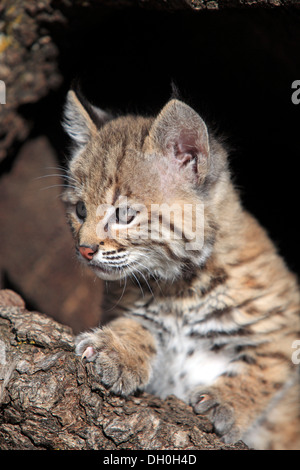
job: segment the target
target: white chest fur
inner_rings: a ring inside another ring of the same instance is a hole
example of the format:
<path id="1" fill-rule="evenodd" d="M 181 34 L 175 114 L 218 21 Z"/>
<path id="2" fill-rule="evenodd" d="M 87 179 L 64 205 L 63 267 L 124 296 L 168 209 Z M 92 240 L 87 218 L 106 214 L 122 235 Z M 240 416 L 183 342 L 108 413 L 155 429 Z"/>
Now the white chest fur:
<path id="1" fill-rule="evenodd" d="M 151 380 L 147 388 L 148 392 L 153 393 L 163 398 L 168 395 L 173 394 L 186 401 L 192 389 L 199 385 L 209 385 L 213 383 L 217 377 L 227 371 L 231 359 L 229 355 L 223 352 L 223 354 L 211 350 L 212 343 L 210 339 L 191 334 L 191 327 L 188 325 L 184 325 L 174 317 L 169 317 L 165 319 L 164 325 L 165 329 L 163 335 L 161 332 L 157 334 L 152 330 L 157 341 L 158 349 L 158 353 L 153 366 L 153 372 Z"/>

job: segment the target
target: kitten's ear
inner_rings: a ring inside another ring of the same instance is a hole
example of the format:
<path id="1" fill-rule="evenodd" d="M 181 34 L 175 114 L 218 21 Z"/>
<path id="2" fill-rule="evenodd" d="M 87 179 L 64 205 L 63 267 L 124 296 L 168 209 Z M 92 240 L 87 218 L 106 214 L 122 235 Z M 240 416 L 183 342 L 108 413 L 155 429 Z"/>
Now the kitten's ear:
<path id="1" fill-rule="evenodd" d="M 77 149 L 83 148 L 102 125 L 106 122 L 111 119 L 111 115 L 92 105 L 80 95 L 71 89 L 68 93 L 64 110 L 63 126 L 65 130 L 69 135 L 73 141 Z"/>
<path id="2" fill-rule="evenodd" d="M 184 103 L 176 99 L 172 99 L 162 110 L 152 125 L 149 136 L 152 149 L 158 151 L 164 155 L 177 160 L 180 162 L 180 167 L 185 167 L 189 165 L 195 174 L 196 178 L 199 183 L 204 180 L 208 169 L 209 159 L 209 143 L 208 132 L 205 124 L 201 117 L 190 107 Z"/>

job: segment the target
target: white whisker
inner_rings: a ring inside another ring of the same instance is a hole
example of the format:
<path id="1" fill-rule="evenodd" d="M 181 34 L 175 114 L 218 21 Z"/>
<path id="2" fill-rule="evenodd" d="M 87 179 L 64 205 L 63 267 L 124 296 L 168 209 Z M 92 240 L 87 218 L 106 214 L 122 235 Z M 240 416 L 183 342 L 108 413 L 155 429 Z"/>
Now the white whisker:
<path id="1" fill-rule="evenodd" d="M 74 178 L 67 175 L 55 174 L 51 174 L 47 175 L 44 175 L 34 178 L 34 180 L 38 180 L 51 177 L 58 177 L 62 179 L 66 179 L 74 182 L 75 184 L 76 182 L 76 180 Z"/>
<path id="2" fill-rule="evenodd" d="M 163 293 L 161 289 L 161 285 L 160 287 L 159 281 L 152 270 L 151 271 L 148 267 L 137 261 L 133 261 L 139 264 L 145 269 L 149 272 L 149 276 L 153 278 L 157 285 L 161 293 L 162 295 Z M 138 255 L 139 256 L 143 256 L 148 259 L 149 259 L 149 256 L 146 255 L 139 252 Z M 150 252 L 151 252 L 151 250 L 147 250 Z"/>
<path id="3" fill-rule="evenodd" d="M 68 188 L 73 187 L 71 188 L 77 189 L 73 186 L 72 186 L 65 184 L 58 184 L 49 186 L 41 188 L 40 189 L 41 191 L 57 187 L 64 188 Z"/>
<path id="4" fill-rule="evenodd" d="M 147 279 L 144 274 L 140 271 L 136 269 L 137 272 L 142 276 L 146 283 L 150 292 L 154 298 L 154 293 L 148 281 L 147 280 Z M 139 265 L 143 268 L 147 270 L 150 274 L 151 276 L 151 271 L 145 266 L 137 261 L 133 262 Z"/>
<path id="5" fill-rule="evenodd" d="M 121 282 L 123 278 L 124 280 L 124 286 L 121 295 L 118 300 L 110 309 L 106 310 L 106 312 L 108 312 L 112 310 L 116 307 L 118 306 L 122 299 L 124 295 L 127 284 L 127 279 L 126 272 L 123 267 L 124 266 L 117 267 L 117 268 L 123 275 L 123 272 L 125 272 L 125 276 L 124 278 L 120 277 L 120 285 L 121 287 Z M 107 282 L 106 280 L 106 284 L 107 286 Z"/>
<path id="6" fill-rule="evenodd" d="M 144 292 L 140 283 L 138 279 L 135 275 L 132 269 L 131 270 L 128 264 L 127 268 L 128 267 L 130 271 L 130 274 L 132 274 L 137 282 L 142 293 L 143 299 L 144 297 Z"/>

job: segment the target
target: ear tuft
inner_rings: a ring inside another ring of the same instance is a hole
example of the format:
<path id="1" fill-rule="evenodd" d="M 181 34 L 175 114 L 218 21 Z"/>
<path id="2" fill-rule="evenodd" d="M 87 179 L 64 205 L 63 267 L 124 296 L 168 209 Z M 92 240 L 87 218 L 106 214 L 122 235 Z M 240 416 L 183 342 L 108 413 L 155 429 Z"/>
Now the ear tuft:
<path id="1" fill-rule="evenodd" d="M 100 127 L 112 117 L 109 114 L 92 105 L 81 95 L 73 90 L 70 90 L 67 95 L 66 103 L 64 109 L 63 126 L 65 130 L 71 138 L 77 150 L 81 150 L 97 132 Z"/>
<path id="2" fill-rule="evenodd" d="M 77 96 L 73 90 L 70 90 L 67 95 L 66 104 L 65 103 L 64 113 L 63 126 L 65 130 L 69 135 L 76 145 L 76 146 L 81 147 L 87 144 L 92 135 L 96 132 L 96 127 L 85 109 L 81 104 Z"/>

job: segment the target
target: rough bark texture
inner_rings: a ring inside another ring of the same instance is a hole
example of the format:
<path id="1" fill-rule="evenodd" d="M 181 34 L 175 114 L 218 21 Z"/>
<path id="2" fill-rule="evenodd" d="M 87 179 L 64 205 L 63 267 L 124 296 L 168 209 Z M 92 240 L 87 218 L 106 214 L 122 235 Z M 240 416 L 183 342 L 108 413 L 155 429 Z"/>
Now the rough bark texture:
<path id="1" fill-rule="evenodd" d="M 241 441 L 235 445 L 224 445 L 212 432 L 212 427 L 206 419 L 195 415 L 189 406 L 172 396 L 163 401 L 151 395 L 141 393 L 126 399 L 110 395 L 100 383 L 94 373 L 92 364 L 85 365 L 73 353 L 73 337 L 70 329 L 39 313 L 27 311 L 21 298 L 12 291 L 2 289 L 0 296 L 0 449 L 104 449 L 108 450 L 125 449 L 143 450 L 148 449 L 179 449 L 183 450 L 216 449 L 247 449 Z"/>
<path id="2" fill-rule="evenodd" d="M 44 15 L 49 15 L 50 1 L 46 0 L 36 2 L 17 0 L 4 0 L 0 6 L 1 23 L 0 48 L 0 79 L 4 81 L 6 86 L 6 105 L 0 105 L 1 128 L 0 133 L 0 160 L 4 158 L 15 144 L 24 140 L 27 136 L 31 127 L 31 122 L 23 117 L 19 111 L 20 106 L 37 101 L 51 90 L 56 88 L 61 82 L 61 77 L 58 71 L 56 59 L 58 51 L 46 29 L 41 27 Z M 48 20 L 52 17 L 52 21 L 62 21 L 62 17 L 57 10 L 52 10 Z"/>

